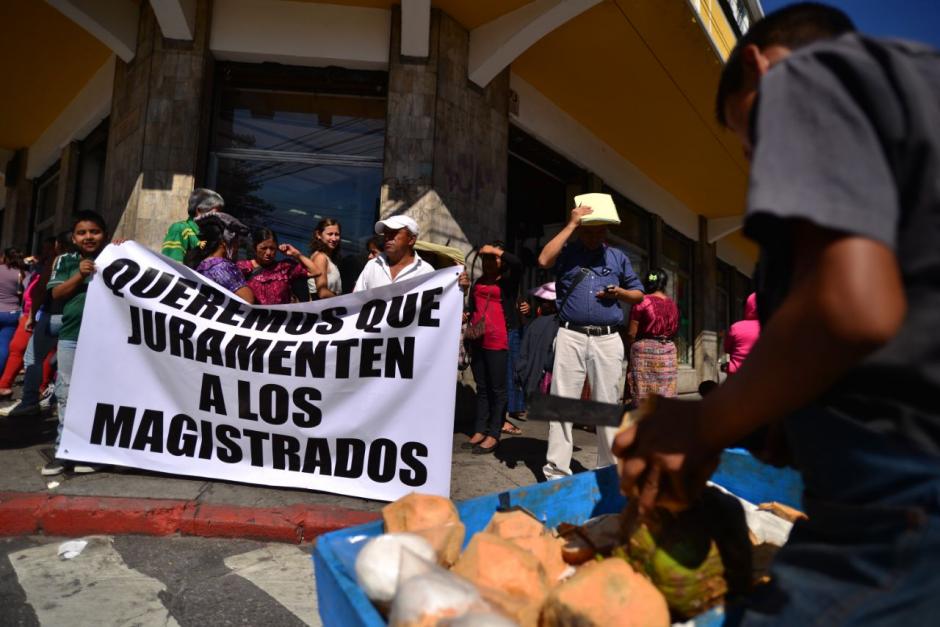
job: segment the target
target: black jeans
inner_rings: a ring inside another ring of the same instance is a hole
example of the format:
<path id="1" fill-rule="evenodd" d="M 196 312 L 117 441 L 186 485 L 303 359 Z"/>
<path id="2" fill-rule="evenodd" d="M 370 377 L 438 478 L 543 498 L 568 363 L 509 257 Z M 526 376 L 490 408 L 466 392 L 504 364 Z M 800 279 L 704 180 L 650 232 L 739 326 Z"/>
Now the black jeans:
<path id="1" fill-rule="evenodd" d="M 478 344 L 473 344 L 471 368 L 476 384 L 477 405 L 475 431 L 499 440 L 507 406 L 507 392 L 506 388 L 508 355 L 508 350 L 485 350 Z"/>
<path id="2" fill-rule="evenodd" d="M 940 616 L 940 459 L 871 429 L 832 409 L 811 407 L 791 415 L 786 422 L 789 443 L 804 480 L 803 508 L 810 518 L 796 523 L 785 546 L 778 553 L 771 568 L 772 583 L 759 589 L 742 607 L 728 608 L 724 625 L 766 626 L 813 625 L 929 625 Z"/>

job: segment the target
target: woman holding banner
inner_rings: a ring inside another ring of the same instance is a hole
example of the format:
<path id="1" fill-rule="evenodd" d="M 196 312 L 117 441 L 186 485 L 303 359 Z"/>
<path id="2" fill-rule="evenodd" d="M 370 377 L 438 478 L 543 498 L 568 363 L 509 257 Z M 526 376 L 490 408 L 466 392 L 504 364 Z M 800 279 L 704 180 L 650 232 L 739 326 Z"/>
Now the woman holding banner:
<path id="1" fill-rule="evenodd" d="M 266 305 L 289 304 L 292 296 L 291 285 L 295 280 L 313 276 L 317 271 L 311 259 L 303 255 L 291 244 L 278 244 L 276 236 L 271 230 L 265 227 L 259 227 L 252 232 L 252 239 L 254 250 L 254 259 L 242 260 L 236 264 L 254 295 L 258 304 Z M 276 260 L 278 250 L 295 261 Z"/>
<path id="2" fill-rule="evenodd" d="M 185 258 L 185 264 L 251 304 L 256 303 L 256 298 L 233 260 L 237 253 L 239 245 L 239 237 L 248 234 L 247 227 L 231 215 L 218 211 L 198 217 L 197 222 L 200 228 L 200 239 L 198 246 L 187 251 Z"/>

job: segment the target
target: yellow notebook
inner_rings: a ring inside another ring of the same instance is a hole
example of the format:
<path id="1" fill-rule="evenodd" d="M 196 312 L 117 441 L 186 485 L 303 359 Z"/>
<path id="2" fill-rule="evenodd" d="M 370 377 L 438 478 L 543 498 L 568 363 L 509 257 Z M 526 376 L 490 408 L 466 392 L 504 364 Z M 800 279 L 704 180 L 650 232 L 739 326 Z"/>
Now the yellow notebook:
<path id="1" fill-rule="evenodd" d="M 581 223 L 585 225 L 616 224 L 620 224 L 620 219 L 616 208 L 612 198 L 609 194 L 597 193 L 589 193 L 576 196 L 574 199 L 576 206 L 590 206 L 594 212 L 582 218 Z"/>

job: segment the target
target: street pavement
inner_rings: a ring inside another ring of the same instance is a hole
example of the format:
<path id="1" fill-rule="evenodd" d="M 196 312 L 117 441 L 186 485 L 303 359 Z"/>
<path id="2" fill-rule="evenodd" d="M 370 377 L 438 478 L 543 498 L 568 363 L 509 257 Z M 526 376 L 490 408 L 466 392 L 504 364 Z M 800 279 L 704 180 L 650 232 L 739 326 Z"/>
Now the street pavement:
<path id="1" fill-rule="evenodd" d="M 81 553 L 69 560 L 58 556 L 60 546 L 68 539 L 45 537 L 25 537 L 0 540 L 0 625 L 11 626 L 81 627 L 156 626 L 255 625 L 295 627 L 320 626 L 310 546 L 208 538 L 125 536 L 121 537 L 91 536 Z"/>
<path id="2" fill-rule="evenodd" d="M 79 556 L 67 561 L 56 555 L 65 538 L 42 536 L 0 537 L 0 625 L 142 625 L 265 625 L 286 626 L 319 625 L 310 544 L 294 545 L 235 539 L 168 536 L 85 536 L 89 543 Z M 378 511 L 385 503 L 312 491 L 262 487 L 114 467 L 91 475 L 40 476 L 39 470 L 52 453 L 56 421 L 52 416 L 25 423 L 0 420 L 0 492 L 147 499 L 180 499 L 198 504 L 226 505 L 264 509 L 302 505 L 323 505 L 361 511 Z M 541 471 L 546 452 L 547 424 L 521 420 L 522 435 L 504 437 L 495 455 L 476 455 L 460 447 L 471 431 L 472 390 L 458 385 L 459 408 L 455 422 L 451 497 L 457 501 L 544 481 Z M 575 428 L 574 470 L 590 468 L 596 460 L 595 435 Z"/>
<path id="3" fill-rule="evenodd" d="M 5 470 L 0 475 L 0 492 L 24 492 L 84 496 L 165 499 L 180 499 L 200 504 L 227 505 L 262 508 L 316 504 L 362 511 L 377 511 L 384 504 L 379 501 L 297 489 L 273 488 L 215 480 L 161 474 L 116 466 L 91 475 L 64 474 L 57 477 L 41 477 L 39 470 L 51 454 L 55 435 L 55 418 L 50 416 L 43 421 L 10 421 L 0 416 L 0 466 Z M 455 420 L 451 485 L 451 497 L 457 501 L 544 481 L 541 471 L 547 448 L 547 423 L 532 421 L 517 422 L 524 432 L 520 436 L 505 435 L 494 455 L 475 455 L 460 446 L 472 430 L 473 393 L 470 386 L 460 383 L 458 387 L 458 412 Z M 596 461 L 596 435 L 576 428 L 573 470 L 592 468 Z"/>

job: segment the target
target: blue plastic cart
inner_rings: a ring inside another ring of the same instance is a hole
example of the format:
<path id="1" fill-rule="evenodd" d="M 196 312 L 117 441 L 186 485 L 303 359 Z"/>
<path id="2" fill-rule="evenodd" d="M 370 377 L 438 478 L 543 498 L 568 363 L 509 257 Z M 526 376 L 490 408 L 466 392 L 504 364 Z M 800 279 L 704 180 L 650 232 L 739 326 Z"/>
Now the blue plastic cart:
<path id="1" fill-rule="evenodd" d="M 595 471 L 582 473 L 564 479 L 520 488 L 468 500 L 456 505 L 467 532 L 465 542 L 486 526 L 495 511 L 516 506 L 525 507 L 551 528 L 562 522 L 581 524 L 594 516 L 621 511 L 626 502 L 619 492 L 617 475 L 614 466 Z M 381 534 L 383 530 L 381 520 L 327 534 L 318 539 L 313 553 L 320 615 L 326 627 L 380 627 L 386 623 L 356 583 L 354 569 L 356 555 L 368 538 Z M 738 496 L 753 503 L 776 501 L 799 508 L 801 503 L 802 484 L 798 474 L 792 470 L 774 468 L 757 461 L 745 451 L 734 449 L 725 451 L 721 463 L 711 480 Z M 718 608 L 697 617 L 695 625 L 721 625 L 723 612 Z"/>

